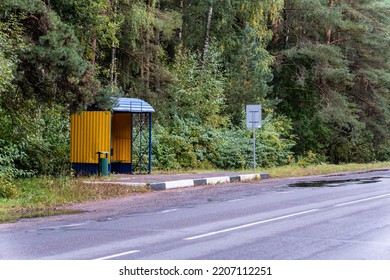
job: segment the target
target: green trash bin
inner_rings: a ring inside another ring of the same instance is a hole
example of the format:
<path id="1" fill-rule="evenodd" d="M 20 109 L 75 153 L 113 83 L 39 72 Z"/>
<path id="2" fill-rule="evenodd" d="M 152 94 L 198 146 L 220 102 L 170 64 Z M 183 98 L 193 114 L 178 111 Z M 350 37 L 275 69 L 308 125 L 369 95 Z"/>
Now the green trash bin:
<path id="1" fill-rule="evenodd" d="M 98 156 L 98 175 L 101 176 L 107 176 L 109 175 L 108 166 L 108 156 L 109 152 L 103 152 L 99 151 L 101 152 L 97 152 Z M 102 157 L 102 155 L 105 155 L 105 157 Z"/>

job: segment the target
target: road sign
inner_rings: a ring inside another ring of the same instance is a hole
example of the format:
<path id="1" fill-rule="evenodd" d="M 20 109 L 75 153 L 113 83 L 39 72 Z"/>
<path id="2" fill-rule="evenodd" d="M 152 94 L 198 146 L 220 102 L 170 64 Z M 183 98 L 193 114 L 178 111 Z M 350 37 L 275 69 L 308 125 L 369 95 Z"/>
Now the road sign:
<path id="1" fill-rule="evenodd" d="M 247 128 L 249 129 L 260 128 L 262 125 L 261 116 L 262 118 L 261 109 L 261 105 L 246 105 L 246 120 Z"/>
<path id="2" fill-rule="evenodd" d="M 246 105 L 246 120 L 247 128 L 253 130 L 253 168 L 255 171 L 256 167 L 256 134 L 255 130 L 256 128 L 260 128 L 262 126 L 261 115 L 262 117 L 261 110 L 261 105 Z"/>

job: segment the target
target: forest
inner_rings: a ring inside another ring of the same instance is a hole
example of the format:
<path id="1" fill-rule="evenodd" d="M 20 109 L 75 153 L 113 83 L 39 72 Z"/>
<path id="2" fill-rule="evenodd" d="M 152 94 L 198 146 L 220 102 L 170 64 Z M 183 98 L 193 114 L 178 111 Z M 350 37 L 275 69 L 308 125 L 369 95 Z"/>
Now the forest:
<path id="1" fill-rule="evenodd" d="M 70 115 L 92 106 L 109 109 L 111 96 L 142 98 L 156 109 L 153 119 L 153 169 L 246 169 L 252 165 L 252 131 L 245 126 L 245 104 L 261 104 L 263 109 L 263 127 L 256 131 L 257 165 L 261 167 L 300 164 L 367 162 L 390 161 L 390 0 L 1 0 L 0 8 L 0 186 L 10 184 L 14 178 L 42 175 L 58 176 L 71 174 L 69 159 Z"/>

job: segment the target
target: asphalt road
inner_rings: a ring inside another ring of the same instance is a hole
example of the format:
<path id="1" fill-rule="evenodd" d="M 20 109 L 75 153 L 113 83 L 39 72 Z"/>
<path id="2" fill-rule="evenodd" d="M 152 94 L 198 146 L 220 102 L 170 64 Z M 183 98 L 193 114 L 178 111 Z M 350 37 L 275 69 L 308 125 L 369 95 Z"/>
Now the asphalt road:
<path id="1" fill-rule="evenodd" d="M 267 180 L 258 182 L 209 186 L 140 195 L 129 200 L 112 201 L 111 208 L 103 205 L 108 212 L 116 204 L 122 211 L 113 211 L 110 216 L 105 212 L 92 212 L 81 215 L 23 221 L 13 225 L 0 225 L 0 259 L 54 259 L 58 260 L 71 259 L 81 260 L 112 259 L 197 259 L 255 259 L 274 260 L 315 259 L 330 260 L 381 259 L 390 260 L 390 171 L 380 171 L 376 172 L 279 180 Z M 317 182 L 325 180 L 331 182 Z"/>

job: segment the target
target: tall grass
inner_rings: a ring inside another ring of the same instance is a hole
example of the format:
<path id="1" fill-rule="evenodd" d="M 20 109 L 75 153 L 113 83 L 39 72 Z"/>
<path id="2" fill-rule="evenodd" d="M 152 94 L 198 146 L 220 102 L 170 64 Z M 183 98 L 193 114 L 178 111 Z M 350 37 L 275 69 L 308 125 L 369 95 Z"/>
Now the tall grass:
<path id="1" fill-rule="evenodd" d="M 266 169 L 261 170 L 261 171 L 269 174 L 271 178 L 299 177 L 304 176 L 308 176 L 328 174 L 341 172 L 354 171 L 366 170 L 381 169 L 386 169 L 390 168 L 390 162 L 377 162 L 379 163 L 355 164 L 342 164 L 338 165 L 332 164 L 328 164 L 312 165 L 305 167 L 296 164 Z"/>
<path id="2" fill-rule="evenodd" d="M 14 222 L 21 218 L 24 218 L 55 215 L 73 212 L 64 209 L 60 206 L 81 202 L 99 200 L 122 196 L 134 193 L 148 191 L 148 188 L 138 187 L 130 187 L 121 185 L 101 184 L 90 184 L 84 183 L 82 178 L 60 177 L 39 177 L 24 179 L 17 179 L 13 182 L 18 191 L 18 195 L 11 198 L 0 198 L 0 222 Z"/>

